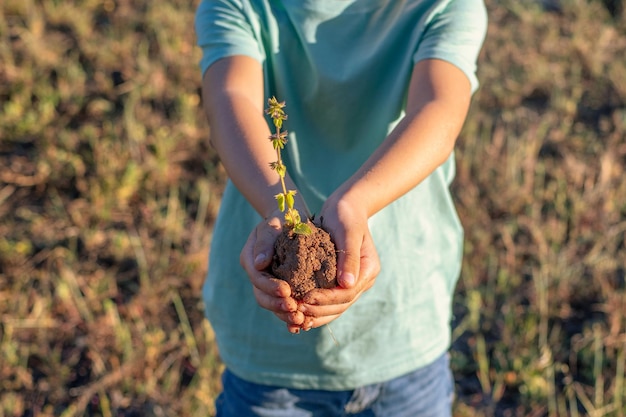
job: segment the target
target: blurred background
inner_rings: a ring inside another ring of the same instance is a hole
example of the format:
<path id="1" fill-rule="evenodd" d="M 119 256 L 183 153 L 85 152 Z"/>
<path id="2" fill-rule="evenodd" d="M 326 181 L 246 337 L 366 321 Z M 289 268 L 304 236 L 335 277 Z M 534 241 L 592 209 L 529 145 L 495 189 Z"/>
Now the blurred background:
<path id="1" fill-rule="evenodd" d="M 212 416 L 222 368 L 210 328 L 204 319 L 200 290 L 207 267 L 207 253 L 225 175 L 207 141 L 210 129 L 201 110 L 199 60 L 192 23 L 197 0 L 3 0 L 0 4 L 0 416 Z M 455 416 L 626 416 L 625 372 L 626 350 L 626 13 L 620 0 L 486 0 L 490 19 L 488 34 L 478 67 L 481 84 L 457 147 L 458 174 L 453 189 L 466 234 L 465 260 L 454 303 L 452 363 L 456 381 Z"/>

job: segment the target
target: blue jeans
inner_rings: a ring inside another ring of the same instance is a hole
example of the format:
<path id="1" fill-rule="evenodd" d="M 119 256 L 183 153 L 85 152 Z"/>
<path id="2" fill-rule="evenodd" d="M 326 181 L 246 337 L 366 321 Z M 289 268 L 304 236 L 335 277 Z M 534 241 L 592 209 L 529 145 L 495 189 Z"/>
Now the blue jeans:
<path id="1" fill-rule="evenodd" d="M 453 378 L 450 370 L 448 354 L 444 354 L 433 363 L 408 374 L 383 383 L 375 384 L 347 391 L 301 390 L 262 385 L 248 382 L 226 370 L 222 377 L 223 391 L 216 400 L 217 417 L 374 417 L 378 416 L 391 417 L 451 417 L 453 394 Z"/>

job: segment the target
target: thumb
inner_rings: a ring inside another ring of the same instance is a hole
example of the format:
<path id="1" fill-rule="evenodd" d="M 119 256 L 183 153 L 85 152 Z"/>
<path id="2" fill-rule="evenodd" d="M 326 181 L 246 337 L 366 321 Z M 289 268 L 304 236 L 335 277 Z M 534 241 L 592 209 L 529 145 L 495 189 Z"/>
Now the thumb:
<path id="1" fill-rule="evenodd" d="M 261 224 L 257 229 L 256 235 L 256 240 L 254 243 L 253 251 L 254 265 L 257 270 L 263 270 L 270 266 L 274 252 L 274 243 L 280 231 L 267 224 Z"/>
<path id="2" fill-rule="evenodd" d="M 347 289 L 352 288 L 356 285 L 356 280 L 359 275 L 360 259 L 360 244 L 357 242 L 346 242 L 345 248 L 338 248 L 337 269 L 338 270 L 337 275 L 338 284 L 342 287 Z"/>

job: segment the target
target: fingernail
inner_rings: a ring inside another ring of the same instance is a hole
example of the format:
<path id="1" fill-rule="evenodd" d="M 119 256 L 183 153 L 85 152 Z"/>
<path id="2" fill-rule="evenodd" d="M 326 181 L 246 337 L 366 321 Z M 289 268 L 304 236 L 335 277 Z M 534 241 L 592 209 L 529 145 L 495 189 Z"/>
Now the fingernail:
<path id="1" fill-rule="evenodd" d="M 263 253 L 261 253 L 257 255 L 254 261 L 256 263 L 254 264 L 259 264 L 263 263 L 266 259 L 266 255 Z"/>

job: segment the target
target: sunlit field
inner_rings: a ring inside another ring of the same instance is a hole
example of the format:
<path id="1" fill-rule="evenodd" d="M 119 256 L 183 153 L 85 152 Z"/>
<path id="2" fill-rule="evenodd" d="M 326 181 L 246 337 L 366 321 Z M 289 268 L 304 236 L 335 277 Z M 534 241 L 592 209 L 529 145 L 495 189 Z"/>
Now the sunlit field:
<path id="1" fill-rule="evenodd" d="M 201 110 L 199 58 L 192 27 L 196 1 L 5 0 L 0 3 L 0 417 L 45 416 L 212 416 L 222 367 L 209 324 L 204 320 L 201 293 L 213 223 L 226 176 L 208 142 L 210 129 Z M 456 416 L 626 416 L 626 14 L 618 1 L 585 0 L 539 1 L 487 0 L 491 25 L 478 67 L 481 84 L 456 150 L 458 168 L 453 190 L 466 232 L 465 260 L 454 303 L 452 363 L 457 385 Z"/>

